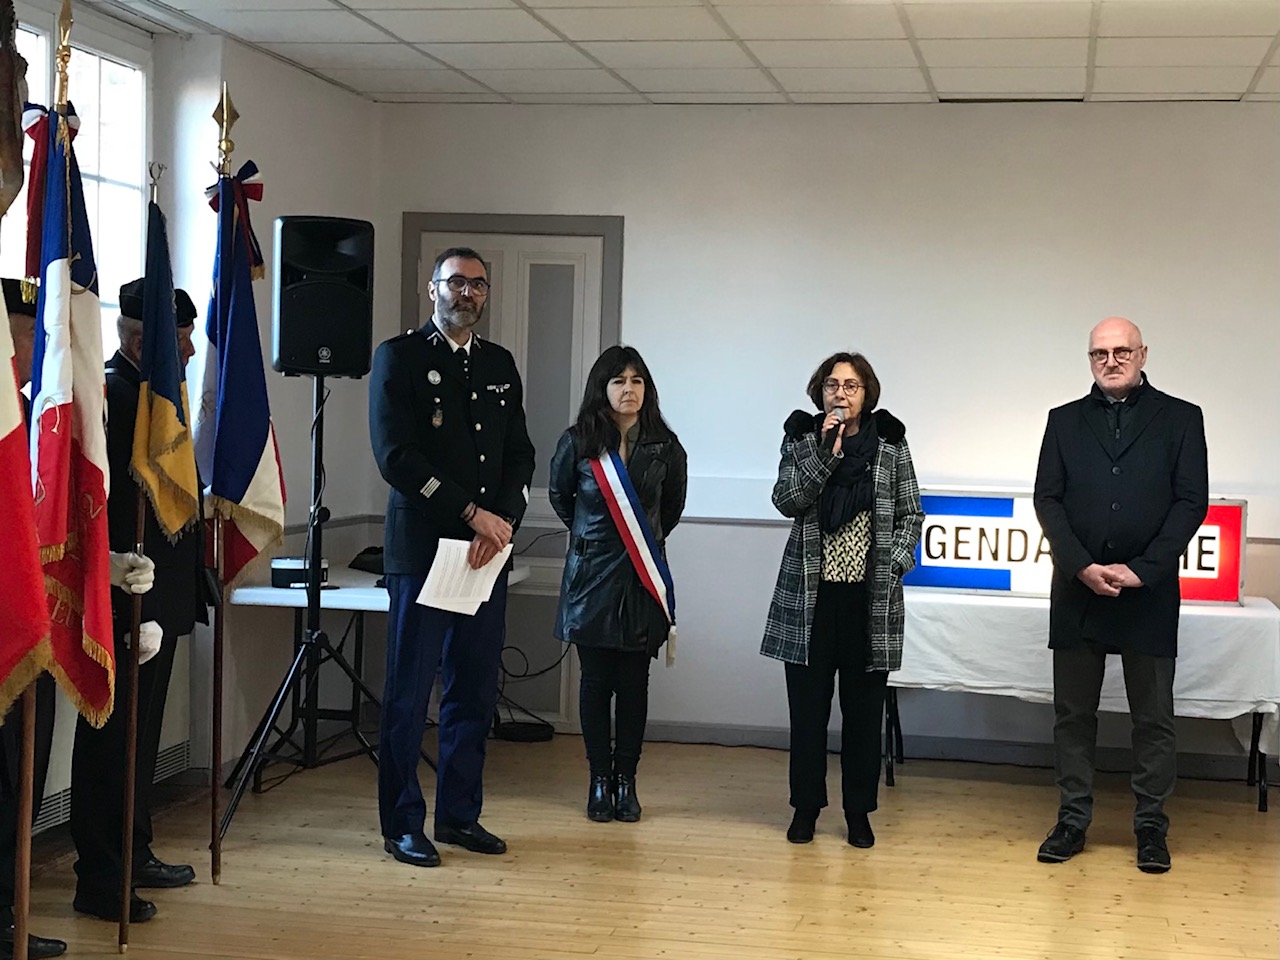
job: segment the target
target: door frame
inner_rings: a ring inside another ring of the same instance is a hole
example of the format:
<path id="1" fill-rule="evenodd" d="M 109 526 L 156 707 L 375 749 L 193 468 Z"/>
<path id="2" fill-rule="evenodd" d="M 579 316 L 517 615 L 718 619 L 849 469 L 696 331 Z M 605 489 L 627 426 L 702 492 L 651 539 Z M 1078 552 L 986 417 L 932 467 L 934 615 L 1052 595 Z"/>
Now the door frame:
<path id="1" fill-rule="evenodd" d="M 514 234 L 600 237 L 603 241 L 600 328 L 602 349 L 620 343 L 621 320 L 624 218 L 620 216 L 538 215 L 461 213 L 403 212 L 402 217 L 401 319 L 400 332 L 416 329 L 424 322 L 419 315 L 419 258 L 422 232 L 469 234 Z"/>

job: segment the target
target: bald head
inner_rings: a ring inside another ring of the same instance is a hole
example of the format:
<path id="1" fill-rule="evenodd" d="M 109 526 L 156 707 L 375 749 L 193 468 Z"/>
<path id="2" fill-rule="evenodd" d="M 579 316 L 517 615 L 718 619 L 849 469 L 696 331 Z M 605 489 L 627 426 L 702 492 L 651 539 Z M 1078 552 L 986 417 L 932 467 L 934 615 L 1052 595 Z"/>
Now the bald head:
<path id="1" fill-rule="evenodd" d="M 1147 357 L 1147 348 L 1143 343 L 1141 331 L 1132 321 L 1122 317 L 1109 317 L 1097 324 L 1090 333 L 1088 352 L 1095 381 L 1104 393 L 1114 398 L 1124 398 L 1141 383 L 1141 373 Z"/>

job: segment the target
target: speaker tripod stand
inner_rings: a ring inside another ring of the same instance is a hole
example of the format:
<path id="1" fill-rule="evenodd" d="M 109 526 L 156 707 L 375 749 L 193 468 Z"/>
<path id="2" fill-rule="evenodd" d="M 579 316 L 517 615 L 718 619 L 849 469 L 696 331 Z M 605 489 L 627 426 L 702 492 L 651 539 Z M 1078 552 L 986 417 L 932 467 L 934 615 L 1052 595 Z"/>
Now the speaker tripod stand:
<path id="1" fill-rule="evenodd" d="M 330 516 L 322 501 L 324 485 L 323 447 L 326 392 L 323 375 L 314 377 L 312 440 L 312 495 L 305 554 L 307 603 L 304 624 L 302 611 L 298 611 L 294 657 L 255 733 L 225 785 L 233 790 L 220 824 L 220 834 L 225 836 L 239 804 L 252 781 L 256 792 L 261 792 L 263 767 L 270 762 L 283 762 L 297 769 L 311 769 L 365 754 L 377 765 L 377 749 L 359 728 L 360 714 L 365 703 L 378 707 L 380 702 L 342 652 L 346 637 L 335 647 L 321 627 L 321 569 L 323 526 Z M 319 678 L 322 665 L 332 662 L 338 666 L 352 685 L 351 710 L 324 709 L 319 706 Z M 337 720 L 348 723 L 348 729 L 324 741 L 319 735 L 319 722 Z M 363 651 L 363 619 L 358 613 L 352 621 L 356 628 L 355 647 L 357 664 L 361 663 Z M 356 739 L 357 747 L 339 754 L 328 754 L 328 748 L 347 735 Z M 279 728 L 280 717 L 287 703 L 293 704 L 288 728 Z M 268 746 L 274 732 L 277 741 Z"/>

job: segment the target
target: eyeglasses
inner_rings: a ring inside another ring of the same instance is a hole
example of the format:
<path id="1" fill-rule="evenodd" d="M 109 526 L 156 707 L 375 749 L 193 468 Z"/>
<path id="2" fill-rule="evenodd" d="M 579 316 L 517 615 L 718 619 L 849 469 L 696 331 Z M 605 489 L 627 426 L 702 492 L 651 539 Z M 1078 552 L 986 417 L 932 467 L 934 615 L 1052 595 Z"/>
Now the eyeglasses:
<path id="1" fill-rule="evenodd" d="M 1112 350 L 1096 349 L 1088 351 L 1088 356 L 1092 363 L 1099 365 L 1105 364 L 1109 357 L 1114 358 L 1114 362 L 1121 365 L 1126 364 L 1140 348 L 1119 347 Z"/>
<path id="2" fill-rule="evenodd" d="M 823 381 L 822 385 L 824 392 L 830 395 L 834 395 L 840 390 L 849 395 L 855 395 L 863 386 L 860 382 L 853 380 L 841 381 L 831 378 Z"/>
<path id="3" fill-rule="evenodd" d="M 490 288 L 489 282 L 483 278 L 471 278 L 456 274 L 446 278 L 435 279 L 435 283 L 445 283 L 452 292 L 461 293 L 469 287 L 474 294 L 481 296 L 486 296 Z"/>

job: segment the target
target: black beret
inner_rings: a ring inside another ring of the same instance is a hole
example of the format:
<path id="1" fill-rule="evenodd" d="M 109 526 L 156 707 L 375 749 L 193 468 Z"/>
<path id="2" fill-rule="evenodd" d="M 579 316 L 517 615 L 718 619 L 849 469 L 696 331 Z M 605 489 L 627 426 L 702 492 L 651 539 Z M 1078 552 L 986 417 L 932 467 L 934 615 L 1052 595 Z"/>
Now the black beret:
<path id="1" fill-rule="evenodd" d="M 186 291 L 180 288 L 175 288 L 176 324 L 179 328 L 193 326 L 198 314 L 195 305 Z"/>
<path id="2" fill-rule="evenodd" d="M 121 286 L 119 296 L 119 305 L 122 316 L 139 321 L 143 321 L 143 277 Z M 187 293 L 180 288 L 175 290 L 175 308 L 176 326 L 181 328 L 192 326 L 197 316 L 197 309 Z"/>
<path id="3" fill-rule="evenodd" d="M 122 316 L 139 321 L 143 321 L 143 279 L 139 278 L 122 285 L 119 292 L 119 306 Z"/>
<path id="4" fill-rule="evenodd" d="M 36 316 L 36 303 L 25 303 L 22 292 L 22 281 L 17 279 L 3 278 L 0 282 L 3 286 L 3 292 L 6 309 L 9 314 L 20 314 L 30 316 Z"/>

